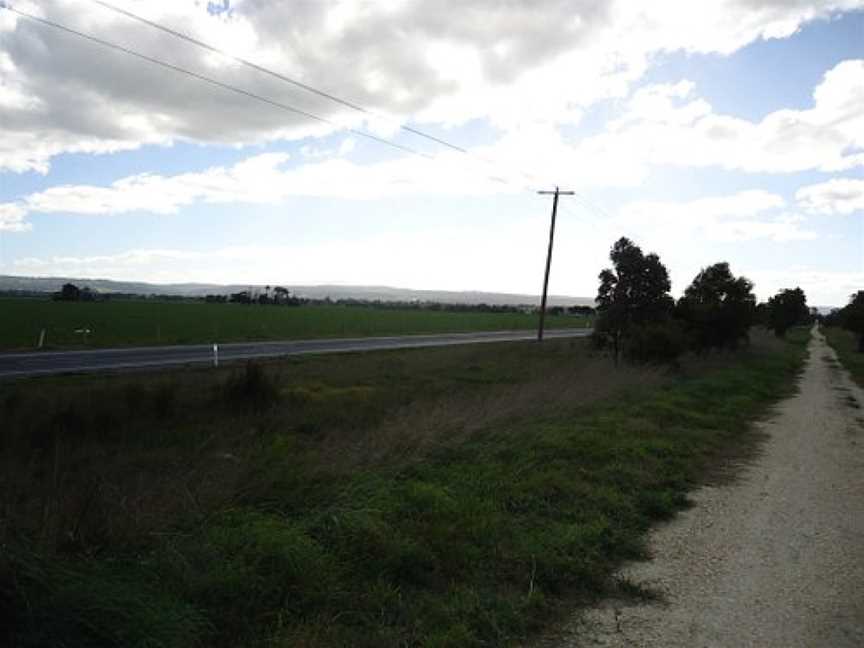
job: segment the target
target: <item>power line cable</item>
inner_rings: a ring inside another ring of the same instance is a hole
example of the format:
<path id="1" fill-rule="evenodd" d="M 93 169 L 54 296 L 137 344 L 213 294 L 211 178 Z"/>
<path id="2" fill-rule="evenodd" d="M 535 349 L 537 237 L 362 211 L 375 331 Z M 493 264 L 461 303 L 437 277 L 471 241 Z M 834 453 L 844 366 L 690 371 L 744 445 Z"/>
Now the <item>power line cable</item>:
<path id="1" fill-rule="evenodd" d="M 263 96 L 248 90 L 226 83 L 162 60 L 69 27 L 46 18 L 33 15 L 13 7 L 6 2 L 0 0 L 0 9 L 6 9 L 25 18 L 57 29 L 159 66 L 213 85 L 245 96 L 292 113 L 342 129 L 352 134 L 369 139 L 407 153 L 431 160 L 437 160 L 434 156 L 416 149 L 373 134 L 366 131 L 344 126 L 335 121 L 310 112 Z M 485 174 L 488 179 L 501 184 L 512 185 L 514 183 L 496 175 Z M 470 157 L 477 157 L 464 150 Z M 482 160 L 490 164 L 495 164 L 488 160 Z"/>
<path id="2" fill-rule="evenodd" d="M 608 212 L 608 211 L 588 199 L 584 195 L 577 192 L 574 196 L 575 200 L 596 214 L 599 214 L 612 221 L 612 216 Z"/>
<path id="3" fill-rule="evenodd" d="M 22 17 L 33 21 L 79 37 L 108 48 L 133 56 L 150 63 L 245 96 L 297 115 L 342 129 L 352 134 L 372 140 L 410 154 L 432 160 L 436 159 L 428 154 L 362 130 L 343 126 L 332 120 L 284 103 L 267 98 L 256 93 L 212 78 L 207 76 L 147 55 L 120 45 L 74 29 L 46 18 L 36 16 L 15 8 L 7 3 L 0 0 L 0 9 L 5 9 Z"/>
<path id="4" fill-rule="evenodd" d="M 150 56 L 58 23 L 49 19 L 33 15 L 13 7 L 7 2 L 0 0 L 0 9 L 6 9 L 18 15 L 151 63 L 213 85 L 245 96 L 303 117 L 333 126 L 351 133 L 410 154 L 433 160 L 433 156 L 410 147 L 359 129 L 346 127 L 330 119 L 275 100 Z M 90 0 L 94 3 L 217 54 L 228 58 L 253 69 L 364 114 L 379 118 L 385 117 L 359 105 L 242 58 L 176 30 L 123 9 L 103 0 Z M 401 123 L 400 129 L 438 143 L 468 156 L 496 166 L 493 161 L 473 153 L 465 148 Z M 602 213 L 608 217 L 607 213 L 579 193 L 575 197 L 594 210 Z M 525 179 L 535 183 L 540 181 L 538 177 L 521 169 L 511 168 Z M 511 185 L 515 184 L 503 178 L 487 174 L 488 178 L 496 182 Z"/>
<path id="5" fill-rule="evenodd" d="M 187 34 L 143 17 L 127 10 L 102 0 L 91 0 L 91 2 L 174 36 L 202 48 L 230 59 L 257 71 L 268 75 L 351 109 L 369 116 L 384 119 L 389 118 L 365 107 L 327 92 L 236 55 L 231 54 L 225 50 L 197 39 Z M 463 147 L 405 124 L 399 124 L 400 129 L 450 148 L 461 153 L 470 154 L 470 151 Z"/>
<path id="6" fill-rule="evenodd" d="M 306 91 L 339 104 L 362 114 L 382 120 L 390 120 L 391 118 L 354 102 L 320 89 L 240 56 L 232 54 L 224 49 L 203 41 L 171 27 L 149 19 L 104 0 L 89 0 L 94 4 L 166 33 L 211 52 Z M 480 156 L 464 147 L 400 122 L 399 129 L 434 142 L 493 166 L 501 166 L 501 164 Z M 515 171 L 525 179 L 534 182 L 542 182 L 539 178 L 520 169 L 507 169 L 511 171 Z M 487 176 L 493 181 L 508 184 L 514 184 L 497 176 Z"/>
<path id="7" fill-rule="evenodd" d="M 270 76 L 363 114 L 380 119 L 390 119 L 385 116 L 351 101 L 342 98 L 244 58 L 233 54 L 223 49 L 200 40 L 183 32 L 151 20 L 103 0 L 89 0 L 93 3 L 181 39 L 213 53 L 220 55 L 262 73 Z M 465 154 L 471 153 L 463 147 L 405 124 L 399 124 L 400 129 Z"/>
<path id="8" fill-rule="evenodd" d="M 598 227 L 596 219 L 586 218 L 585 213 L 581 213 L 574 208 L 566 205 L 561 205 L 561 210 L 564 216 L 570 217 L 563 220 L 564 224 L 571 222 L 575 223 L 578 227 L 585 227 L 593 233 L 598 233 Z M 578 201 L 578 194 L 572 197 Z"/>

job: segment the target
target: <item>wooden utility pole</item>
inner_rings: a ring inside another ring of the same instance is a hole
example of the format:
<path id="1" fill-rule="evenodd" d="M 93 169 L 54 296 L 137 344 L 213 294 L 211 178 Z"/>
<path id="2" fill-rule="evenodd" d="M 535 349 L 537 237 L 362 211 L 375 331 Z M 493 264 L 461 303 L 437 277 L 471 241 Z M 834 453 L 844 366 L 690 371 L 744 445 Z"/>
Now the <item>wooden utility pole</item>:
<path id="1" fill-rule="evenodd" d="M 537 338 L 539 343 L 543 338 L 546 308 L 548 284 L 553 247 L 558 201 L 559 195 L 574 195 L 575 191 L 562 191 L 556 186 L 555 191 L 538 191 L 538 194 L 547 195 L 553 195 L 553 204 L 547 256 L 541 301 L 538 334 Z"/>

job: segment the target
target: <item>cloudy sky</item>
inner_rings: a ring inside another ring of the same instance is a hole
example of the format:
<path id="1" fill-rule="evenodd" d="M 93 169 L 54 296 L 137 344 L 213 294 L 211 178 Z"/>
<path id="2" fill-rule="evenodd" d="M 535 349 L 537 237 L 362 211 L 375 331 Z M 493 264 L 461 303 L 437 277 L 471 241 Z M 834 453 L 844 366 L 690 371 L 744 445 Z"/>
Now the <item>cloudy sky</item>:
<path id="1" fill-rule="evenodd" d="M 674 294 L 679 294 L 701 267 L 723 259 L 754 281 L 760 299 L 784 287 L 803 286 L 812 305 L 843 304 L 864 279 L 864 0 L 651 0 L 377 0 L 224 0 L 110 0 L 115 5 L 342 99 L 354 109 L 191 44 L 89 0 L 5 0 L 1 4 L 243 90 L 242 94 L 0 9 L 0 275 L 66 275 L 160 282 L 376 284 L 418 288 L 536 293 L 541 285 L 551 200 L 535 191 L 560 186 L 579 195 L 562 199 L 550 290 L 557 294 L 593 296 L 612 241 L 625 234 L 660 256 L 672 273 Z M 440 144 L 411 130 L 444 140 L 462 150 Z"/>

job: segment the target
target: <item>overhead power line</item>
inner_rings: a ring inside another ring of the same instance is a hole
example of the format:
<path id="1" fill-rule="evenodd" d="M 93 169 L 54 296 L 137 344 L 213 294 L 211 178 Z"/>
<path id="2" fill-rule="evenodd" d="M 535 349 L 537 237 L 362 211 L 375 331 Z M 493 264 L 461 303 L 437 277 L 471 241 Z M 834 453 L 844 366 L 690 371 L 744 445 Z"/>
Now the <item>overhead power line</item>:
<path id="1" fill-rule="evenodd" d="M 382 120 L 392 120 L 392 118 L 354 102 L 323 90 L 240 56 L 232 54 L 223 48 L 210 44 L 164 24 L 149 19 L 104 0 L 90 0 L 92 3 L 173 36 L 215 54 L 219 55 L 256 71 L 333 102 L 367 116 Z M 502 166 L 501 164 L 483 157 L 462 146 L 403 123 L 399 123 L 398 128 L 403 131 L 426 139 L 493 166 Z M 539 178 L 520 169 L 508 169 L 519 173 L 524 179 L 534 182 L 540 182 Z M 487 176 L 498 183 L 513 184 L 497 176 Z"/>
<path id="2" fill-rule="evenodd" d="M 347 100 L 244 58 L 230 53 L 224 49 L 197 39 L 185 33 L 149 19 L 102 0 L 91 0 L 93 3 L 181 39 L 213 53 L 217 54 L 267 75 L 366 115 L 380 119 L 389 119 L 389 118 L 354 102 Z M 434 142 L 462 153 L 469 153 L 468 149 L 405 124 L 399 124 L 400 129 Z"/>
<path id="3" fill-rule="evenodd" d="M 120 52 L 212 85 L 247 97 L 308 119 L 320 122 L 406 153 L 429 159 L 435 159 L 432 155 L 363 130 L 343 126 L 336 121 L 213 78 L 72 28 L 54 21 L 17 9 L 4 0 L 0 0 L 0 10 L 6 9 L 22 17 L 79 37 L 94 43 Z M 358 104 L 329 93 L 211 45 L 184 33 L 138 15 L 103 0 L 91 0 L 91 2 L 145 24 L 267 75 L 371 117 L 384 119 L 388 118 Z M 437 143 L 490 165 L 500 164 L 471 152 L 467 148 L 401 123 L 399 129 Z M 582 195 L 574 194 L 585 206 L 608 217 L 608 213 Z M 512 168 L 523 178 L 532 182 L 540 182 L 537 176 L 524 170 Z M 500 176 L 485 174 L 490 179 L 501 184 L 514 184 Z"/>
<path id="4" fill-rule="evenodd" d="M 100 45 L 207 83 L 245 96 L 297 115 L 342 129 L 349 133 L 386 145 L 406 153 L 431 160 L 437 160 L 434 156 L 406 145 L 373 134 L 363 130 L 344 126 L 333 120 L 279 101 L 273 100 L 256 93 L 193 71 L 185 68 L 75 29 L 49 19 L 37 16 L 15 8 L 7 2 L 0 0 L 0 9 L 6 9 L 22 17 L 79 37 Z M 467 150 L 440 140 L 441 142 L 469 156 L 490 164 L 496 163 L 472 154 Z M 488 179 L 501 184 L 514 184 L 500 176 L 484 173 Z M 413 130 L 408 127 L 401 127 L 405 130 Z M 435 139 L 432 135 L 426 137 Z"/>
<path id="5" fill-rule="evenodd" d="M 247 97 L 291 113 L 345 130 L 350 133 L 391 147 L 403 152 L 429 159 L 436 159 L 431 155 L 365 131 L 344 126 L 332 120 L 310 112 L 263 96 L 251 91 L 212 78 L 185 68 L 139 52 L 123 46 L 77 30 L 57 22 L 22 11 L 0 0 L 0 9 L 5 9 L 22 17 L 53 28 L 153 64 L 196 79 L 212 85 Z"/>
<path id="6" fill-rule="evenodd" d="M 601 216 L 612 221 L 612 217 L 607 210 L 595 203 L 587 199 L 584 195 L 577 192 L 573 194 L 574 199 L 584 207 L 596 216 Z M 565 206 L 563 210 L 575 217 L 580 218 L 577 214 Z"/>

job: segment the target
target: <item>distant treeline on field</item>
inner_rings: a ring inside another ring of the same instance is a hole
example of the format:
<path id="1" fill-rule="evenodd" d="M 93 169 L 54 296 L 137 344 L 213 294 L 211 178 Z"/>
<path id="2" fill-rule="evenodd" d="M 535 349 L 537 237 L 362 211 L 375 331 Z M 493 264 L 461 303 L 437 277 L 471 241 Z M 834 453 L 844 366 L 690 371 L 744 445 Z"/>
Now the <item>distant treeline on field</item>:
<path id="1" fill-rule="evenodd" d="M 300 297 L 281 286 L 267 286 L 262 289 L 253 289 L 226 294 L 208 294 L 203 297 L 154 294 L 103 292 L 83 286 L 67 283 L 57 292 L 47 294 L 51 300 L 65 302 L 82 302 L 136 300 L 179 302 L 230 303 L 246 305 L 270 305 L 296 307 L 306 305 L 331 305 L 367 307 L 389 310 L 419 310 L 461 312 L 507 313 L 536 313 L 539 309 L 535 304 L 495 304 L 479 303 L 473 304 L 455 303 L 427 300 L 393 300 L 346 298 L 337 299 Z M 552 306 L 547 308 L 547 314 L 556 315 L 591 316 L 596 310 L 590 306 L 577 305 L 573 306 Z M 45 299 L 47 293 L 27 290 L 0 291 L 0 296 Z"/>

